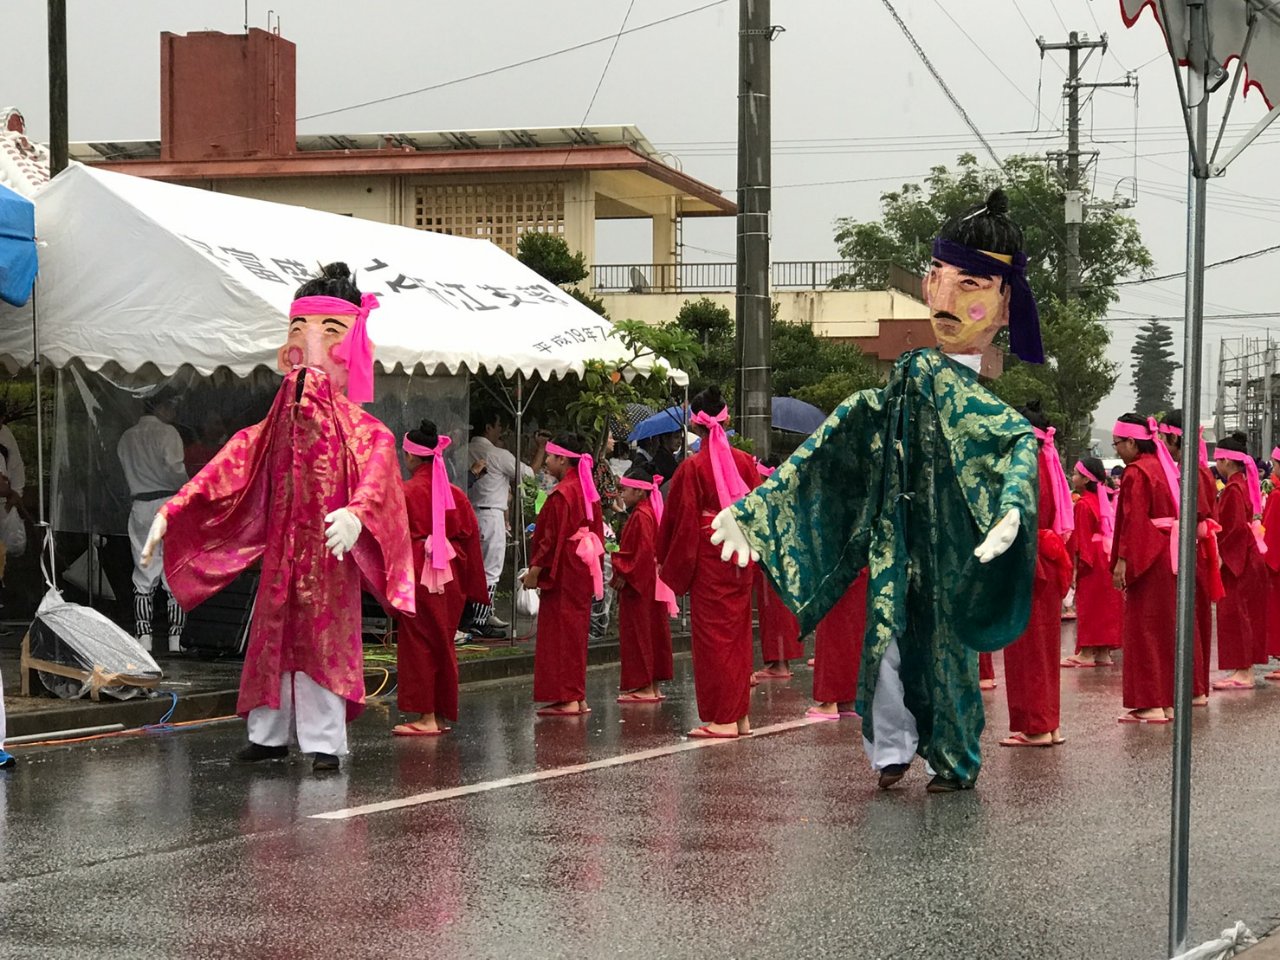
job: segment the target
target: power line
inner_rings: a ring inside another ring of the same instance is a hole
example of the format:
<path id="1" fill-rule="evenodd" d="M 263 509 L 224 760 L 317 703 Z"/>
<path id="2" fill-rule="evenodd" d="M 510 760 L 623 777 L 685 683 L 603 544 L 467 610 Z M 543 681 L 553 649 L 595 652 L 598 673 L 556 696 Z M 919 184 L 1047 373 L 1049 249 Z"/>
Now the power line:
<path id="1" fill-rule="evenodd" d="M 1065 240 L 1059 233 L 1053 223 L 1031 200 L 1009 174 L 1003 163 L 957 98 L 952 92 L 939 72 L 928 57 L 896 10 L 891 0 L 881 0 L 925 67 L 931 74 L 956 111 L 985 149 L 1012 189 L 1023 195 L 1023 198 L 1042 221 L 1050 235 L 1065 247 Z"/>
<path id="2" fill-rule="evenodd" d="M 579 127 L 584 127 L 596 100 L 605 78 L 613 61 L 621 38 L 626 29 L 626 25 L 634 8 L 635 0 L 630 0 L 619 30 L 615 36 L 610 52 L 585 112 Z M 569 156 L 566 153 L 566 164 Z"/>
<path id="3" fill-rule="evenodd" d="M 314 119 L 409 97 L 530 65 L 606 42 L 616 42 L 621 36 L 635 33 L 678 20 L 724 4 L 730 0 L 712 0 L 700 6 L 624 30 L 519 61 L 492 68 L 465 76 L 405 91 L 299 117 L 299 121 Z"/>
<path id="4" fill-rule="evenodd" d="M 1207 264 L 1203 267 L 1206 270 L 1263 256 L 1280 250 L 1280 244 L 1277 244 Z M 1154 277 L 1116 282 L 1113 286 L 1125 286 L 1163 281 L 1178 278 L 1185 276 L 1185 270 Z"/>

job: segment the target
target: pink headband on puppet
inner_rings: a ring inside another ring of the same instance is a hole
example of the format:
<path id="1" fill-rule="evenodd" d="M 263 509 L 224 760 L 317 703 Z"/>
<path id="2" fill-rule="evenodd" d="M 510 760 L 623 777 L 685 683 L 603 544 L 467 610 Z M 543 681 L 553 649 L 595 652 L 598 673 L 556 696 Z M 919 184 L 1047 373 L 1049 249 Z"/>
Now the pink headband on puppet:
<path id="1" fill-rule="evenodd" d="M 593 474 L 594 464 L 593 458 L 587 454 L 580 454 L 558 445 L 553 442 L 548 442 L 545 446 L 546 453 L 577 461 L 577 473 L 583 491 L 588 517 L 591 517 L 591 505 L 600 501 L 600 496 L 595 483 Z"/>
<path id="2" fill-rule="evenodd" d="M 1215 459 L 1223 459 L 1243 463 L 1245 467 L 1251 512 L 1256 518 L 1262 511 L 1260 479 L 1256 463 L 1250 455 L 1243 452 L 1226 449 L 1219 446 L 1215 449 L 1214 454 Z"/>
<path id="3" fill-rule="evenodd" d="M 1180 508 L 1180 475 L 1178 465 L 1173 461 L 1172 456 L 1163 442 L 1159 440 L 1159 426 L 1155 418 L 1149 418 L 1146 425 L 1134 424 L 1118 420 L 1113 427 L 1112 433 L 1114 437 L 1152 441 L 1156 449 L 1156 454 L 1161 466 L 1174 506 L 1174 515 L 1178 517 Z"/>
<path id="4" fill-rule="evenodd" d="M 1094 476 L 1087 468 L 1082 461 L 1077 461 L 1074 468 L 1078 472 L 1084 477 L 1097 485 L 1101 531 L 1104 542 L 1111 543 L 1114 536 L 1114 528 L 1115 512 L 1114 499 L 1115 493 L 1107 485 L 1104 477 Z"/>
<path id="5" fill-rule="evenodd" d="M 293 301 L 290 308 L 290 319 L 300 316 L 324 314 L 338 316 L 355 316 L 355 322 L 334 351 L 334 356 L 346 362 L 348 370 L 347 396 L 354 403 L 368 403 L 374 398 L 373 377 L 373 345 L 367 334 L 367 319 L 370 312 L 380 306 L 375 294 L 363 294 L 359 306 L 341 298 L 325 296 L 307 296 Z"/>
<path id="6" fill-rule="evenodd" d="M 435 447 L 426 447 L 413 442 L 406 433 L 402 446 L 406 453 L 423 458 L 432 457 L 432 492 L 431 505 L 432 527 L 432 545 L 430 566 L 438 571 L 446 568 L 450 562 L 446 546 L 446 512 L 456 507 L 443 455 L 452 442 L 448 436 L 440 436 Z"/>
<path id="7" fill-rule="evenodd" d="M 1071 498 L 1070 486 L 1054 443 L 1055 428 L 1051 427 L 1047 430 L 1041 430 L 1033 426 L 1033 432 L 1042 445 L 1040 451 L 1040 468 L 1043 475 L 1047 475 L 1055 505 L 1055 517 L 1053 529 L 1059 536 L 1066 536 L 1074 530 L 1074 516 Z"/>
<path id="8" fill-rule="evenodd" d="M 749 489 L 737 470 L 723 425 L 728 419 L 727 406 L 714 416 L 701 411 L 691 416 L 691 423 L 708 429 L 707 452 L 711 459 L 718 500 L 722 510 L 749 493 Z"/>

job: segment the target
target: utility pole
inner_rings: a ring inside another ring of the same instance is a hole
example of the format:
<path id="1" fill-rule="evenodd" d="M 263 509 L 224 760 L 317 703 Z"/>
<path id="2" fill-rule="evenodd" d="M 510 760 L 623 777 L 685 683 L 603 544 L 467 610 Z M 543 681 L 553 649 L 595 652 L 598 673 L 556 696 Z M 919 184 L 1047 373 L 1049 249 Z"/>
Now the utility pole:
<path id="1" fill-rule="evenodd" d="M 770 43 L 783 29 L 770 24 L 770 0 L 740 0 L 739 47 L 737 260 L 736 279 L 736 355 L 738 378 L 735 400 L 735 418 L 739 432 L 753 442 L 755 455 L 763 460 L 769 455 L 771 416 L 771 317 L 769 236 L 771 204 L 771 170 Z"/>
<path id="2" fill-rule="evenodd" d="M 1273 447 L 1273 398 L 1272 394 L 1273 374 L 1275 363 L 1275 349 L 1268 332 L 1264 356 L 1263 385 L 1262 435 L 1261 456 L 1269 460 Z"/>
<path id="3" fill-rule="evenodd" d="M 50 177 L 55 176 L 67 167 L 69 153 L 67 72 L 66 0 L 48 0 L 48 82 L 50 110 Z"/>
<path id="4" fill-rule="evenodd" d="M 1085 83 L 1080 80 L 1080 72 L 1095 49 L 1105 55 L 1108 43 L 1106 33 L 1097 40 L 1090 40 L 1073 30 L 1064 43 L 1047 43 L 1041 38 L 1036 39 L 1043 58 L 1045 52 L 1063 50 L 1068 52 L 1068 70 L 1064 88 L 1067 105 L 1068 147 L 1065 153 L 1057 152 L 1048 154 L 1065 160 L 1066 189 L 1064 198 L 1067 251 L 1059 273 L 1060 286 L 1068 298 L 1077 298 L 1081 284 L 1080 235 L 1085 213 L 1081 158 L 1086 155 L 1096 157 L 1098 151 L 1081 151 L 1080 146 L 1080 90 L 1104 87 L 1127 87 L 1136 84 L 1136 77 L 1131 73 L 1122 81 L 1102 83 Z M 1083 61 L 1080 56 L 1081 51 L 1087 51 Z"/>

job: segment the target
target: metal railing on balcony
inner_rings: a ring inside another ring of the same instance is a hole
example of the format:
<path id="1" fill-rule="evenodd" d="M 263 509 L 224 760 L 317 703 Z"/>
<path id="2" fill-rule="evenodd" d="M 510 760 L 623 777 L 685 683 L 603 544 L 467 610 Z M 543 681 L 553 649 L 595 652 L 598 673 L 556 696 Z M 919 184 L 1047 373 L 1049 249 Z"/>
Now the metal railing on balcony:
<path id="1" fill-rule="evenodd" d="M 729 262 L 689 262 L 674 264 L 598 264 L 591 267 L 593 290 L 598 293 L 667 293 L 732 292 L 736 287 L 736 264 Z M 775 290 L 824 290 L 834 288 L 856 289 L 867 285 L 851 283 L 849 278 L 879 275 L 885 279 L 874 286 L 889 286 L 901 289 L 918 289 L 919 280 L 897 264 L 877 261 L 837 261 L 776 261 L 771 264 L 771 287 Z"/>

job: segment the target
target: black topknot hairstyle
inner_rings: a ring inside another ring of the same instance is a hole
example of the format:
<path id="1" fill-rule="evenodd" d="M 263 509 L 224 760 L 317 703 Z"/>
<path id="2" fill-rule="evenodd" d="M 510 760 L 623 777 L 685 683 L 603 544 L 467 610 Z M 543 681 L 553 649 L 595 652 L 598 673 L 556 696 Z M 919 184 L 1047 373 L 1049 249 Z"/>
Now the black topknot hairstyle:
<path id="1" fill-rule="evenodd" d="M 425 419 L 420 422 L 419 426 L 409 431 L 407 435 L 409 440 L 423 447 L 434 448 L 439 441 L 438 427 L 431 419 Z"/>
<path id="2" fill-rule="evenodd" d="M 1248 441 L 1247 435 L 1243 432 L 1235 431 L 1230 436 L 1220 439 L 1217 443 L 1217 448 L 1243 453 L 1248 453 L 1247 445 Z"/>
<path id="3" fill-rule="evenodd" d="M 692 413 L 705 413 L 711 416 L 716 416 L 727 407 L 720 389 L 717 385 L 713 385 L 706 388 L 693 397 L 690 403 Z"/>
<path id="4" fill-rule="evenodd" d="M 1042 408 L 1042 402 L 1039 398 L 1027 402 L 1019 411 L 1035 428 L 1044 431 L 1048 430 L 1052 425 Z"/>
<path id="5" fill-rule="evenodd" d="M 939 233 L 940 238 L 975 249 L 1010 256 L 1023 252 L 1023 234 L 1021 228 L 1007 217 L 1010 202 L 1002 189 L 997 188 L 991 192 L 985 203 L 967 210 L 944 224 Z"/>
<path id="6" fill-rule="evenodd" d="M 322 267 L 319 275 L 304 282 L 296 291 L 294 299 L 312 296 L 328 296 L 346 300 L 359 306 L 363 295 L 355 284 L 352 272 L 345 262 L 333 262 Z"/>

